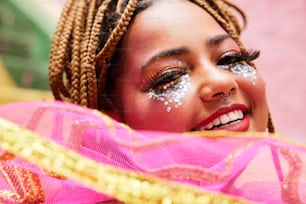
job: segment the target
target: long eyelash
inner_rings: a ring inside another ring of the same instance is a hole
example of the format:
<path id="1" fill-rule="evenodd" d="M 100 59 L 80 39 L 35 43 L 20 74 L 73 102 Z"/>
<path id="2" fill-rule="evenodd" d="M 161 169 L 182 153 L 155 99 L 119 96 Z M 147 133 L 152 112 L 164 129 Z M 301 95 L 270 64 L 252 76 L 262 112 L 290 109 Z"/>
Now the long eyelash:
<path id="1" fill-rule="evenodd" d="M 260 52 L 259 50 L 255 50 L 249 49 L 251 50 L 245 50 L 241 52 L 241 61 L 251 62 L 252 61 L 256 59 L 260 56 Z"/>
<path id="2" fill-rule="evenodd" d="M 163 82 L 163 80 L 168 80 L 166 79 L 172 80 L 170 79 L 172 75 L 178 75 L 181 73 L 183 76 L 183 73 L 188 73 L 189 71 L 189 67 L 182 67 L 180 68 L 179 68 L 172 70 L 169 68 L 163 71 L 160 72 L 162 73 L 156 72 L 148 73 L 147 78 L 148 78 L 150 83 L 141 90 L 145 92 L 148 91 L 150 89 L 155 87 L 159 85 L 158 84 Z M 165 82 L 168 83 L 170 82 Z M 175 76 L 174 77 L 175 79 Z"/>
<path id="3" fill-rule="evenodd" d="M 182 75 L 182 73 L 187 73 L 180 70 L 172 70 L 174 71 L 169 71 L 164 73 L 156 79 L 153 81 L 152 82 L 150 86 L 152 87 L 150 88 L 158 87 L 160 84 L 169 83 L 173 80 L 178 79 L 176 78 L 179 78 L 177 77 Z"/>

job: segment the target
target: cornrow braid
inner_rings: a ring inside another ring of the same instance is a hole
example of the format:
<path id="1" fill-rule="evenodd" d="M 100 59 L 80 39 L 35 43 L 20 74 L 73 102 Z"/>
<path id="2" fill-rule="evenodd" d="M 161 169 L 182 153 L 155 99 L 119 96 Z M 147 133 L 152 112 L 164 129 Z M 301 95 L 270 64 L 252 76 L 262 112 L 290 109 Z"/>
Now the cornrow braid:
<path id="1" fill-rule="evenodd" d="M 118 56 L 120 56 L 120 42 L 122 38 L 127 31 L 132 19 L 140 12 L 152 4 L 155 0 L 68 0 L 64 7 L 54 35 L 52 41 L 50 56 L 49 73 L 49 81 L 51 89 L 56 100 L 62 100 L 101 110 L 110 110 L 115 102 L 112 92 L 116 77 L 122 71 L 117 66 Z M 227 0 L 190 0 L 198 5 L 208 12 L 219 24 L 222 28 L 232 36 L 242 50 L 245 48 L 239 38 L 241 32 L 245 27 L 247 23 L 246 17 L 243 11 L 237 6 Z M 269 114 L 269 130 L 275 131 Z M 242 18 L 242 25 L 238 21 L 237 14 Z"/>

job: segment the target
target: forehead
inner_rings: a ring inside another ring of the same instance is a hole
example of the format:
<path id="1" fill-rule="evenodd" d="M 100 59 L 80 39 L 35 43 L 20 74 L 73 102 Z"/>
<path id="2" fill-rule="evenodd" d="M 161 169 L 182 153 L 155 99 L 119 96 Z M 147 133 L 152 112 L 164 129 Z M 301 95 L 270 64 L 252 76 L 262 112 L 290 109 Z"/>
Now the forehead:
<path id="1" fill-rule="evenodd" d="M 131 24 L 123 40 L 122 47 L 127 51 L 125 55 L 125 61 L 133 60 L 136 56 L 141 56 L 141 59 L 134 59 L 141 61 L 145 60 L 146 56 L 164 49 L 195 44 L 201 41 L 203 44 L 208 39 L 225 32 L 208 12 L 196 4 L 186 0 L 159 0 L 153 2 L 150 6 L 138 13 Z"/>
<path id="2" fill-rule="evenodd" d="M 144 8 L 142 10 L 138 16 L 137 14 L 138 22 L 140 17 L 144 22 L 151 23 L 158 22 L 167 25 L 167 23 L 181 23 L 186 22 L 191 19 L 199 20 L 196 18 L 202 19 L 208 17 L 213 18 L 207 12 L 207 11 L 199 6 L 195 3 L 187 0 L 154 0 L 149 3 L 145 4 Z"/>
<path id="3" fill-rule="evenodd" d="M 143 44 L 143 43 L 162 40 L 163 37 L 169 40 L 172 35 L 181 35 L 193 33 L 199 33 L 213 36 L 216 32 L 217 29 L 219 33 L 224 31 L 210 14 L 205 10 L 196 4 L 192 2 L 185 0 L 155 0 L 146 8 L 139 13 L 134 19 L 130 27 L 129 28 L 125 38 L 131 39 L 131 37 L 135 37 L 134 39 Z"/>

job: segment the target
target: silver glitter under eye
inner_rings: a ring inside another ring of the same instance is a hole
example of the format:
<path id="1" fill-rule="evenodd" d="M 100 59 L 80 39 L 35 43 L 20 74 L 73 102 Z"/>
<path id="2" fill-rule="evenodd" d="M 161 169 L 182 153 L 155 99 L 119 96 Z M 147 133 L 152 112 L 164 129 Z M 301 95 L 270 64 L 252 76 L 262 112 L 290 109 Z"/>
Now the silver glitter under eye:
<path id="1" fill-rule="evenodd" d="M 222 69 L 231 71 L 232 73 L 241 75 L 245 78 L 250 79 L 251 83 L 254 85 L 256 85 L 257 76 L 257 70 L 253 67 L 249 65 L 244 64 L 240 64 L 238 63 L 232 66 L 220 66 Z"/>
<path id="2" fill-rule="evenodd" d="M 171 111 L 173 107 L 177 108 L 182 105 L 182 100 L 185 96 L 189 86 L 190 86 L 190 77 L 187 73 L 179 78 L 177 82 L 172 82 L 175 84 L 168 86 L 162 87 L 161 90 L 150 89 L 148 93 L 149 98 L 162 102 L 166 107 L 167 112 Z"/>

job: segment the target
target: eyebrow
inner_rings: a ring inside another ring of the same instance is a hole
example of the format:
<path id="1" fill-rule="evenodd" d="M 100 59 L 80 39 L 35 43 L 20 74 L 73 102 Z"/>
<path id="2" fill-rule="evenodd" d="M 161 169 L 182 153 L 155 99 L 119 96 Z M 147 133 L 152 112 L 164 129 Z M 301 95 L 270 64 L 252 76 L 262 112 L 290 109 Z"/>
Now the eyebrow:
<path id="1" fill-rule="evenodd" d="M 189 52 L 188 48 L 184 47 L 177 47 L 179 48 L 175 48 L 167 50 L 160 52 L 155 55 L 152 56 L 141 68 L 142 71 L 148 66 L 155 61 L 161 58 L 169 57 L 174 56 L 176 56 L 188 53 Z"/>
<path id="2" fill-rule="evenodd" d="M 177 47 L 179 48 L 175 48 L 167 50 L 160 52 L 155 55 L 154 55 L 142 66 L 141 67 L 141 71 L 144 71 L 146 68 L 148 66 L 157 60 L 161 58 L 176 56 L 177 56 L 188 53 L 189 51 L 190 50 L 186 47 Z M 224 41 L 224 40 L 229 38 L 233 39 L 231 35 L 227 34 L 220 34 L 222 35 L 217 35 L 207 41 L 207 43 L 206 43 L 208 47 L 213 47 L 219 44 Z"/>
<path id="3" fill-rule="evenodd" d="M 227 34 L 222 34 L 220 35 L 214 36 L 214 37 L 208 40 L 207 44 L 209 47 L 213 47 L 219 44 L 225 40 L 229 38 L 232 39 L 234 38 L 231 35 Z"/>

